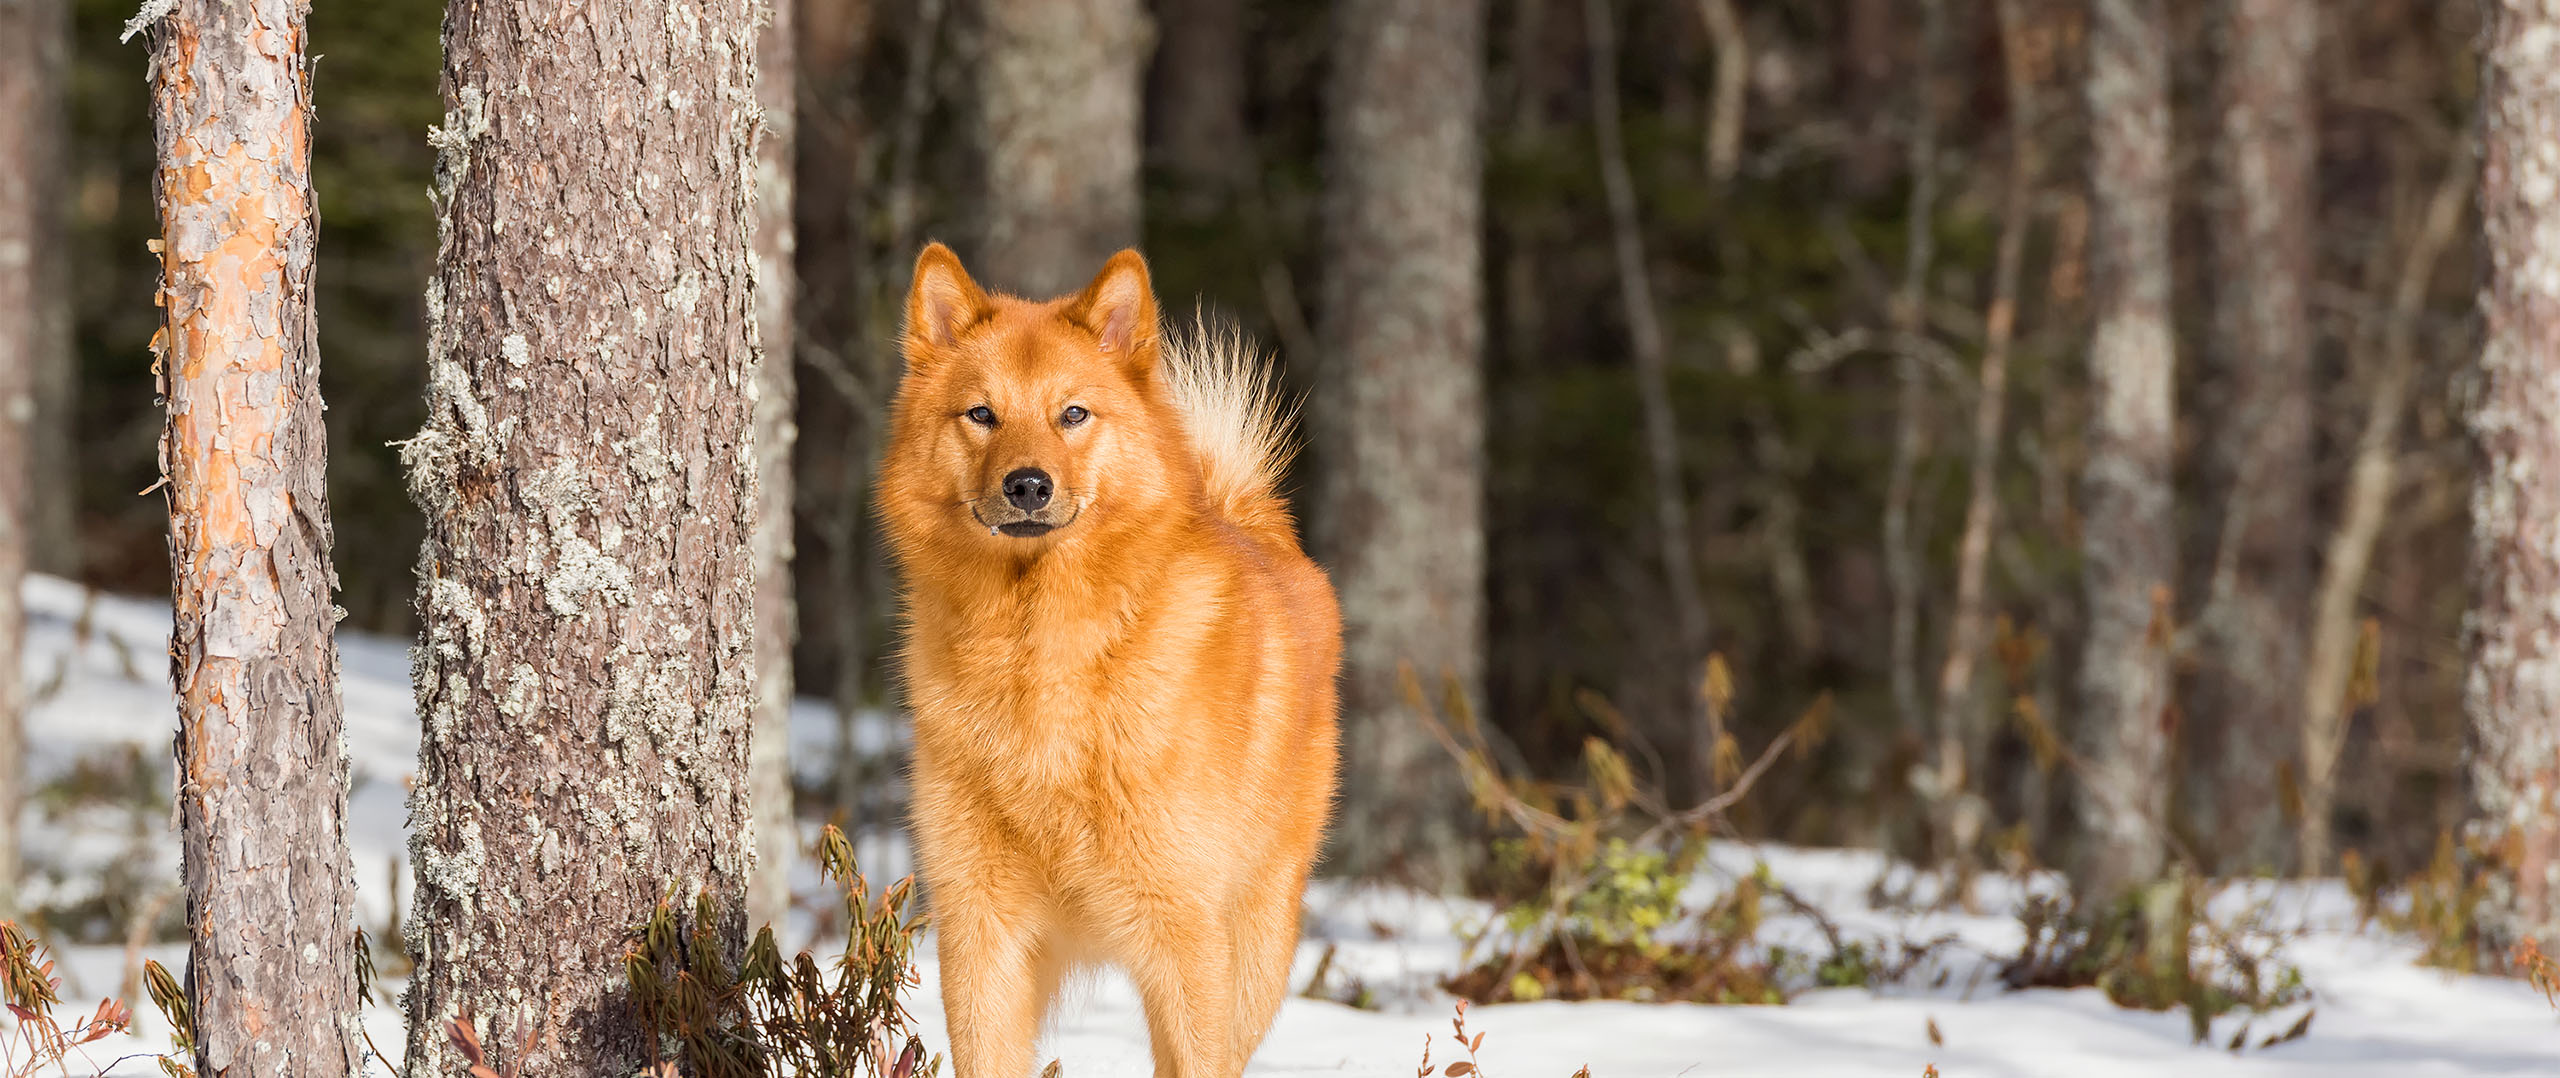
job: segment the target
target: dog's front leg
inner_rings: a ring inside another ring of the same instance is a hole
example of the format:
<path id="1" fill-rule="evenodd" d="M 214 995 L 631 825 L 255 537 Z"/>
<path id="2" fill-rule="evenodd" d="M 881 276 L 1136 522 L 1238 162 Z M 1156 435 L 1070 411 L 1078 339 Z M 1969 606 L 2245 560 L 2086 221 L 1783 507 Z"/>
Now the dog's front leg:
<path id="1" fill-rule="evenodd" d="M 1024 1078 L 1029 1072 L 1039 1021 L 1057 979 L 1057 968 L 1044 948 L 1040 926 L 1028 909 L 1003 909 L 986 894 L 964 895 L 947 886 L 935 895 L 943 995 L 950 1035 L 955 1078 Z"/>
<path id="2" fill-rule="evenodd" d="M 1232 1058 L 1234 948 L 1224 932 L 1225 919 L 1199 909 L 1161 909 L 1149 918 L 1146 954 L 1131 970 L 1142 998 L 1151 1038 L 1156 1078 L 1236 1078 L 1244 1061 Z"/>

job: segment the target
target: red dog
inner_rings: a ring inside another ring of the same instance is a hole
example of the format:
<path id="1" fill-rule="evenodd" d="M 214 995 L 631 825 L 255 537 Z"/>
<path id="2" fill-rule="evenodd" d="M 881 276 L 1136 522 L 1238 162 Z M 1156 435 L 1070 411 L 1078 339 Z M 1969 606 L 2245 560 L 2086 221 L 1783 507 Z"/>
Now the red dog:
<path id="1" fill-rule="evenodd" d="M 1022 1078 L 1048 1003 L 1066 971 L 1095 962 L 1124 966 L 1143 996 L 1158 1078 L 1230 1078 L 1241 1073 L 1283 999 L 1299 932 L 1301 894 L 1329 812 L 1337 752 L 1338 611 L 1326 577 L 1300 550 L 1276 482 L 1286 454 L 1268 383 L 1240 342 L 1211 335 L 1165 344 L 1144 260 L 1133 250 L 1114 256 L 1082 293 L 1041 303 L 981 291 L 947 247 L 932 244 L 919 257 L 906 313 L 905 362 L 880 489 L 884 515 L 905 582 L 904 678 L 915 715 L 915 831 L 934 909 L 956 1078 Z"/>

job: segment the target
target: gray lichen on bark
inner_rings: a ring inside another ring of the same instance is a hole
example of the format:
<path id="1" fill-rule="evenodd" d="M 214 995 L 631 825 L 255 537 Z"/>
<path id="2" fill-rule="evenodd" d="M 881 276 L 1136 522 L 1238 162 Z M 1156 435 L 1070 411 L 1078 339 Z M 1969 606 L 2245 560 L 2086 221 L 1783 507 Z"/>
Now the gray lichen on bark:
<path id="1" fill-rule="evenodd" d="M 751 0 L 631 3 L 551 13 L 527 0 L 454 7 L 445 24 L 447 122 L 437 129 L 439 242 L 429 295 L 428 422 L 402 453 L 429 532 L 421 553 L 416 688 L 424 732 L 411 814 L 419 893 L 407 934 L 420 968 L 410 990 L 409 1074 L 442 1076 L 459 1070 L 439 1024 L 467 1012 L 502 1056 L 546 1029 L 528 1070 L 623 1075 L 640 1068 L 648 1051 L 620 995 L 623 934 L 663 898 L 711 892 L 732 947 L 742 940 L 744 886 L 751 862 L 747 767 L 755 633 L 752 534 L 759 490 L 750 424 L 757 370 L 752 232 L 756 14 Z"/>

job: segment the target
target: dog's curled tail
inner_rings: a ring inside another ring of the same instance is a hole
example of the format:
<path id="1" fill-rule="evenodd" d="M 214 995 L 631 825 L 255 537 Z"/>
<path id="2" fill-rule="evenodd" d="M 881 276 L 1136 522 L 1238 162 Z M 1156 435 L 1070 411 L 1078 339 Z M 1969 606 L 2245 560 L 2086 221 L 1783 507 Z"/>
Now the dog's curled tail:
<path id="1" fill-rule="evenodd" d="M 1277 491 L 1293 450 L 1286 433 L 1295 410 L 1283 404 L 1270 365 L 1234 324 L 1196 314 L 1192 324 L 1166 336 L 1162 367 L 1169 394 L 1182 415 L 1192 446 L 1198 455 L 1210 505 L 1231 523 L 1248 531 L 1287 534 L 1292 527 L 1288 507 Z"/>

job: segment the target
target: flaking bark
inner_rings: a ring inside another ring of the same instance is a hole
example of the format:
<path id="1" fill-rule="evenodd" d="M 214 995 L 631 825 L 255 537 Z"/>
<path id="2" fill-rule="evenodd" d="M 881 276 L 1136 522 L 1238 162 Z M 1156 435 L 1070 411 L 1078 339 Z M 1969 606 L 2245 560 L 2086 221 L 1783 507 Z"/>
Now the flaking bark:
<path id="1" fill-rule="evenodd" d="M 428 423 L 403 449 L 428 534 L 421 553 L 414 680 L 424 732 L 410 814 L 418 893 L 407 940 L 420 965 L 409 990 L 408 1074 L 420 1078 L 460 1073 L 441 1024 L 468 1012 L 502 1065 L 532 1074 L 632 1075 L 651 1055 L 629 1009 L 621 963 L 628 932 L 664 897 L 684 905 L 705 891 L 724 915 L 719 938 L 738 947 L 750 864 L 748 754 L 754 689 L 756 449 L 751 431 L 756 312 L 751 254 L 756 116 L 754 0 L 617 1 L 566 9 L 533 0 L 484 0 L 448 8 L 444 31 L 446 121 L 435 131 L 440 238 L 429 290 Z"/>
<path id="2" fill-rule="evenodd" d="M 2167 36 L 2161 0 L 2099 0 L 2089 9 L 2087 99 L 2090 117 L 2090 283 L 2095 322 L 2089 360 L 2091 411 L 2081 489 L 2086 623 L 2074 741 L 2083 766 L 2073 783 L 2073 807 L 2082 834 L 2068 866 L 2079 895 L 2103 902 L 2160 874 L 2165 858 L 2164 827 L 2168 796 L 2170 599 L 2177 554 L 2170 475 L 2173 439 L 2170 216 L 2172 149 L 2169 129 Z"/>
<path id="3" fill-rule="evenodd" d="M 191 943 L 187 984 L 196 1029 L 196 1070 L 203 1075 L 345 1076 L 357 1070 L 354 887 L 344 833 L 348 781 L 334 642 L 332 530 L 325 494 L 326 448 L 312 292 L 318 225 L 310 183 L 310 88 L 303 5 L 293 0 L 181 0 L 150 30 L 164 325 L 152 343 L 168 414 L 160 446 L 170 524 L 174 627 L 170 651 L 179 707 L 177 790 Z"/>
<path id="4" fill-rule="evenodd" d="M 2560 128 L 2560 10 L 2540 0 L 2502 0 L 2488 4 L 2483 38 L 2481 207 L 2489 272 L 2480 296 L 2484 341 L 2467 421 L 2479 455 L 2471 499 L 2474 580 L 2465 647 L 2469 667 L 2463 692 L 2472 730 L 2471 775 L 2475 837 L 2499 854 L 2505 868 L 2483 914 L 2485 932 L 2496 945 L 2531 937 L 2547 949 L 2560 948 L 2560 487 L 2552 479 L 2560 473 L 2560 144 L 2551 134 Z"/>
<path id="5" fill-rule="evenodd" d="M 1345 627 L 1343 804 L 1326 868 L 1367 876 L 1396 868 L 1428 883 L 1447 883 L 1463 850 L 1456 814 L 1464 805 L 1453 765 L 1406 710 L 1398 670 L 1409 662 L 1436 706 L 1451 682 L 1472 701 L 1481 699 L 1485 569 L 1480 142 L 1484 15 L 1478 0 L 1382 0 L 1342 5 L 1335 10 L 1333 79 L 1325 117 L 1329 165 L 1323 244 L 1326 271 L 1318 334 L 1322 353 L 1306 421 L 1320 467 L 1309 510 L 1313 545 L 1339 593 Z"/>

